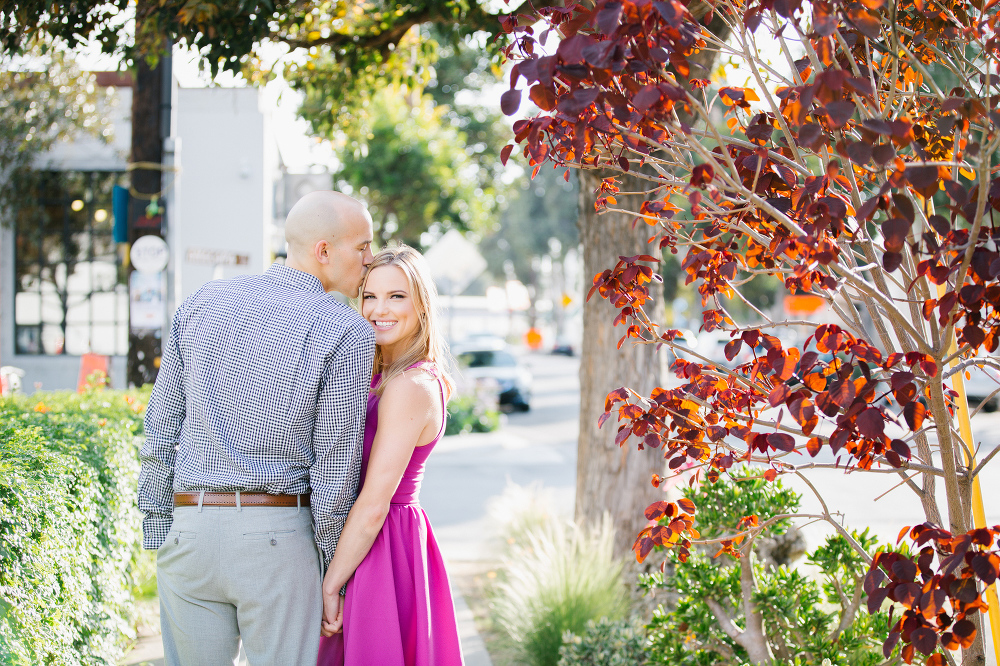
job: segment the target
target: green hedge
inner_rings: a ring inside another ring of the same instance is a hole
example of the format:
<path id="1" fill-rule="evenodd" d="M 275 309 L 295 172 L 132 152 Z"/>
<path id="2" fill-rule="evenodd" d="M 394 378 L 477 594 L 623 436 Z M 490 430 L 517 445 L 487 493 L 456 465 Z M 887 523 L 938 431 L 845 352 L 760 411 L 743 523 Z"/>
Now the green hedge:
<path id="1" fill-rule="evenodd" d="M 117 664 L 134 635 L 133 589 L 141 550 L 141 517 L 135 507 L 135 491 L 139 467 L 137 436 L 141 434 L 141 414 L 148 392 L 91 391 L 83 395 L 68 393 L 43 393 L 0 401 L 0 665 Z"/>

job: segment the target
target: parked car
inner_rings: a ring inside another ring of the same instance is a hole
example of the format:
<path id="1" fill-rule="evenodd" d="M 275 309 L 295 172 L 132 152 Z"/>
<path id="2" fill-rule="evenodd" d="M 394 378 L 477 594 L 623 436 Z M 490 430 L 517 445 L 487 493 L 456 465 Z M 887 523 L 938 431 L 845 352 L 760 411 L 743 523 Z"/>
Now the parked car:
<path id="1" fill-rule="evenodd" d="M 558 341 L 553 346 L 551 350 L 551 355 L 562 355 L 571 357 L 575 355 L 575 351 L 573 345 L 567 341 Z"/>
<path id="2" fill-rule="evenodd" d="M 498 405 L 502 408 L 526 411 L 530 410 L 532 375 L 505 343 L 488 341 L 469 342 L 465 345 L 456 345 L 453 352 L 459 366 L 459 371 L 465 379 L 478 385 L 491 384 L 495 386 Z"/>

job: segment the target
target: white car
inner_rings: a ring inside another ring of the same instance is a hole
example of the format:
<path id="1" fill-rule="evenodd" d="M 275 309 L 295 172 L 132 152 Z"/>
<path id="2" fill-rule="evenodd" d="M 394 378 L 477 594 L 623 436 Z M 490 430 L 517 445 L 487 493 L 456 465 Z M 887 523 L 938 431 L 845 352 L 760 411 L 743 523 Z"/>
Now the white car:
<path id="1" fill-rule="evenodd" d="M 452 351 L 459 365 L 459 371 L 463 378 L 478 385 L 489 384 L 494 386 L 497 393 L 497 403 L 502 408 L 526 411 L 530 410 L 532 375 L 502 341 L 482 340 L 455 346 Z"/>

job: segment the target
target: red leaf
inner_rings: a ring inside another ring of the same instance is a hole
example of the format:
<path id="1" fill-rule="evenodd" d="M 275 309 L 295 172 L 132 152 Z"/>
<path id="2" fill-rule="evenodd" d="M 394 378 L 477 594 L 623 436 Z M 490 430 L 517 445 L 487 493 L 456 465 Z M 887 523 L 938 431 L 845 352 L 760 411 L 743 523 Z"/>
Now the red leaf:
<path id="1" fill-rule="evenodd" d="M 908 220 L 898 217 L 890 219 L 883 223 L 881 230 L 882 230 L 884 246 L 887 252 L 900 252 L 905 245 L 911 224 Z"/>
<path id="2" fill-rule="evenodd" d="M 764 479 L 769 482 L 773 482 L 777 477 L 777 472 L 772 468 L 770 468 L 764 472 Z"/>
<path id="3" fill-rule="evenodd" d="M 820 451 L 822 444 L 822 440 L 817 437 L 813 437 L 808 440 L 807 445 L 807 450 L 812 457 L 816 457 Z"/>
<path id="4" fill-rule="evenodd" d="M 976 629 L 974 623 L 967 619 L 963 619 L 958 622 L 952 627 L 952 631 L 959 640 L 962 647 L 967 648 L 971 646 L 976 636 Z"/>
<path id="5" fill-rule="evenodd" d="M 654 85 L 647 85 L 632 97 L 632 104 L 634 108 L 640 111 L 645 111 L 661 100 L 662 93 L 658 87 Z"/>
<path id="6" fill-rule="evenodd" d="M 683 498 L 678 501 L 679 507 L 685 512 L 693 515 L 696 511 L 696 507 L 693 501 L 687 498 Z"/>
<path id="7" fill-rule="evenodd" d="M 500 100 L 501 110 L 504 115 L 512 115 L 517 112 L 520 105 L 521 97 L 521 90 L 509 90 L 503 93 Z"/>
<path id="8" fill-rule="evenodd" d="M 829 102 L 824 108 L 829 116 L 831 122 L 835 127 L 839 128 L 845 125 L 854 113 L 856 108 L 854 102 L 845 101 Z"/>
<path id="9" fill-rule="evenodd" d="M 897 439 L 893 439 L 890 443 L 890 449 L 903 458 L 909 460 L 911 456 L 911 452 L 909 446 L 901 440 Z"/>
<path id="10" fill-rule="evenodd" d="M 846 408 L 854 399 L 856 395 L 856 389 L 854 383 L 848 378 L 837 383 L 830 391 L 830 397 L 834 404 L 842 408 Z"/>
<path id="11" fill-rule="evenodd" d="M 874 407 L 870 407 L 861 412 L 857 418 L 857 424 L 861 434 L 867 437 L 872 438 L 880 437 L 884 433 L 885 420 L 880 410 Z"/>
<path id="12" fill-rule="evenodd" d="M 501 150 L 500 156 L 501 162 L 505 167 L 512 151 L 515 145 L 507 145 Z"/>
<path id="13" fill-rule="evenodd" d="M 767 440 L 768 444 L 778 450 L 789 452 L 795 449 L 795 440 L 791 435 L 784 433 L 772 433 L 767 436 Z"/>
<path id="14" fill-rule="evenodd" d="M 552 111 L 556 106 L 556 98 L 555 94 L 550 87 L 539 84 L 532 86 L 529 93 L 529 97 L 534 104 L 544 111 Z"/>
<path id="15" fill-rule="evenodd" d="M 649 520 L 653 521 L 658 520 L 666 515 L 669 507 L 673 504 L 665 501 L 657 501 L 647 507 L 644 512 L 645 517 Z"/>
<path id="16" fill-rule="evenodd" d="M 1000 556 L 994 553 L 980 553 L 975 556 L 972 561 L 971 566 L 976 575 L 987 585 L 991 585 L 997 578 L 1000 573 Z"/>
<path id="17" fill-rule="evenodd" d="M 937 642 L 937 635 L 932 629 L 925 627 L 920 627 L 912 632 L 910 636 L 910 641 L 918 651 L 925 655 L 929 655 L 936 648 Z"/>
<path id="18" fill-rule="evenodd" d="M 724 350 L 725 356 L 728 361 L 732 361 L 740 352 L 742 345 L 742 339 L 734 339 L 726 344 Z"/>
<path id="19" fill-rule="evenodd" d="M 784 384 L 778 384 L 770 393 L 768 397 L 768 401 L 771 406 L 775 407 L 782 403 L 787 399 L 791 392 L 788 386 Z"/>
<path id="20" fill-rule="evenodd" d="M 692 170 L 691 181 L 691 185 L 697 187 L 702 187 L 707 184 L 711 183 L 714 177 L 714 169 L 711 164 L 704 163 L 698 165 Z"/>
<path id="21" fill-rule="evenodd" d="M 921 427 L 926 413 L 926 408 L 921 402 L 913 401 L 905 405 L 903 412 L 904 418 L 910 429 L 916 431 Z"/>

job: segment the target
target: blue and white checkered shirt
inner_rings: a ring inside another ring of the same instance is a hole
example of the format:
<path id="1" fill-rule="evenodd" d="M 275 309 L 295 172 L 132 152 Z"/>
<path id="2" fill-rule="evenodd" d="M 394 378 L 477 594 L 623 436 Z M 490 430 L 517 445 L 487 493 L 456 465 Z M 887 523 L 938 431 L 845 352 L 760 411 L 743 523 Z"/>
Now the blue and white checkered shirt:
<path id="1" fill-rule="evenodd" d="M 349 511 L 356 499 L 362 453 L 362 435 L 373 361 L 374 333 L 366 321 L 356 312 L 325 293 L 317 277 L 276 263 L 263 274 L 210 282 L 184 301 L 175 313 L 144 422 L 146 437 L 142 450 L 137 504 L 143 513 L 144 549 L 157 549 L 164 541 L 172 523 L 174 491 L 236 491 L 299 494 L 310 492 L 316 542 L 327 564 L 332 557 Z"/>

